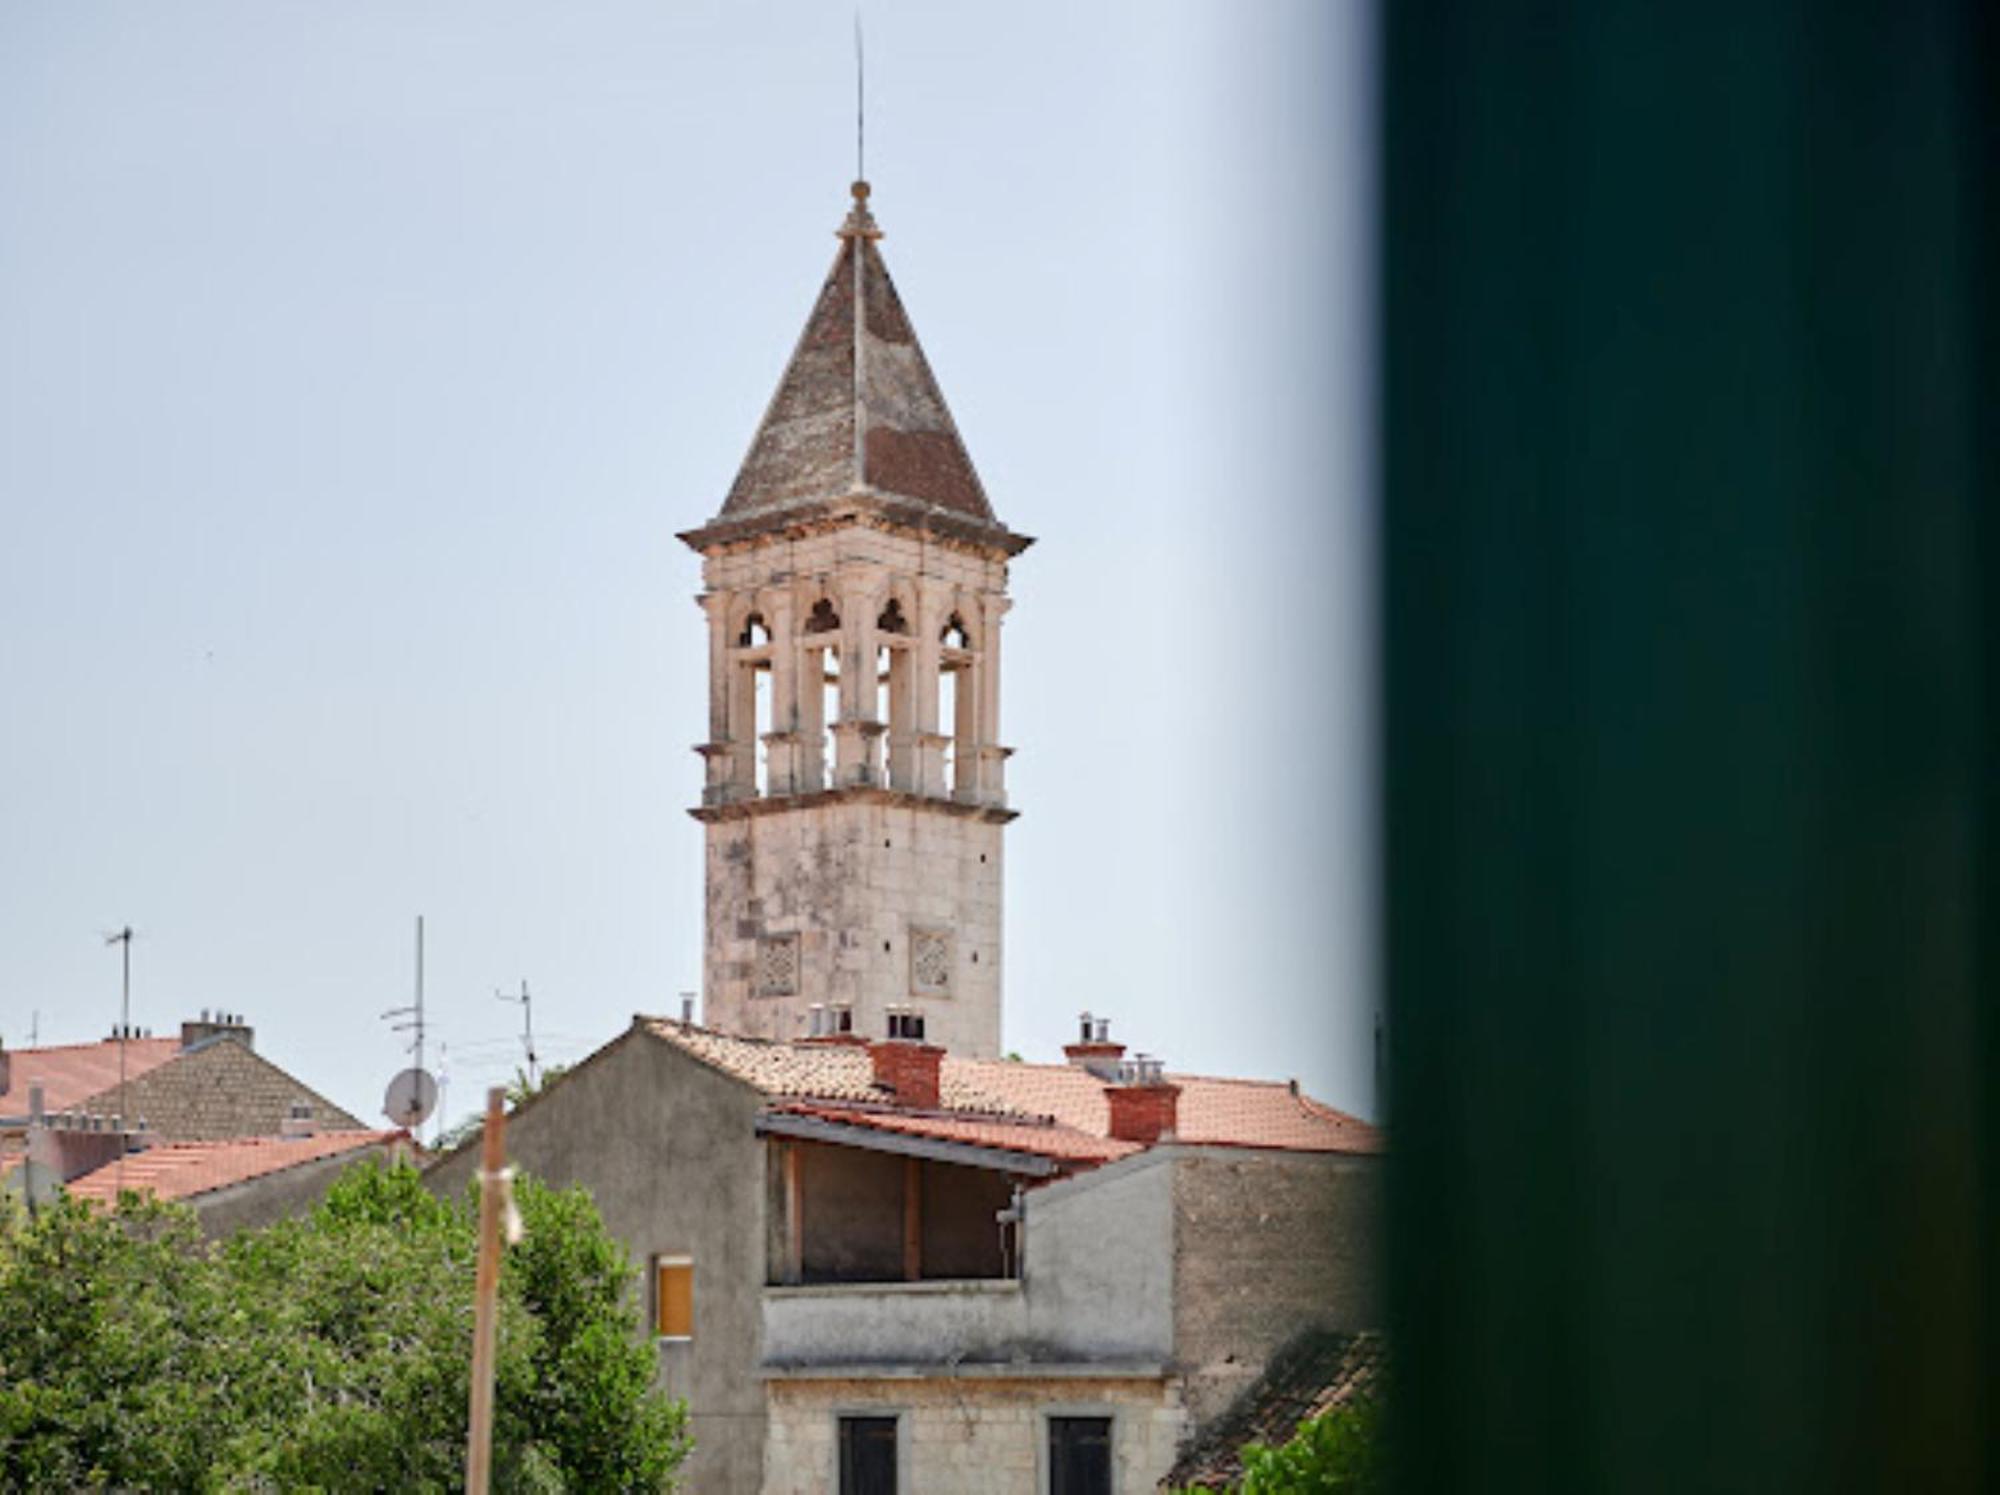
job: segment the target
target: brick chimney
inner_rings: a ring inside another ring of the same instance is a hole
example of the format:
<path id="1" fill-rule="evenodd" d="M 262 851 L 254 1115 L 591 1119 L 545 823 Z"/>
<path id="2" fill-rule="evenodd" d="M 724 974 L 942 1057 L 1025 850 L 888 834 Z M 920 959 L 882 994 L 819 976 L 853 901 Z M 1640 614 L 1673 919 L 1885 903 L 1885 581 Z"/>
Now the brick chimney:
<path id="1" fill-rule="evenodd" d="M 181 1048 L 186 1050 L 212 1039 L 226 1036 L 235 1038 L 247 1048 L 254 1048 L 254 1033 L 241 1014 L 202 1009 L 199 1019 L 185 1020 L 181 1026 Z"/>
<path id="2" fill-rule="evenodd" d="M 1120 1083 L 1108 1085 L 1104 1092 L 1109 1110 L 1109 1132 L 1114 1139 L 1148 1145 L 1175 1137 L 1177 1122 L 1177 1100 L 1181 1088 L 1164 1080 L 1158 1060 L 1142 1057 L 1134 1064 L 1127 1066 Z"/>
<path id="3" fill-rule="evenodd" d="M 905 1040 L 892 1039 L 868 1044 L 875 1082 L 892 1090 L 898 1104 L 918 1109 L 934 1110 L 940 1107 L 940 1071 L 944 1048 Z"/>
<path id="4" fill-rule="evenodd" d="M 1065 1058 L 1070 1065 L 1082 1068 L 1101 1079 L 1111 1080 L 1117 1076 L 1126 1046 L 1109 1040 L 1109 1019 L 1083 1012 L 1080 1016 L 1080 1039 L 1064 1047 Z"/>

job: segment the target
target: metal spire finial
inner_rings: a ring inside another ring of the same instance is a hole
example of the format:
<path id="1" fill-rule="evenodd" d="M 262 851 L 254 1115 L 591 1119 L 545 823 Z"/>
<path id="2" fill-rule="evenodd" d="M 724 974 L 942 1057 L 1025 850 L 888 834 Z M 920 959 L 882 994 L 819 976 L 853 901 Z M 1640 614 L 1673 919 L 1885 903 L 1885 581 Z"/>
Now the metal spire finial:
<path id="1" fill-rule="evenodd" d="M 857 88 L 856 101 L 856 128 L 857 176 L 851 187 L 853 205 L 837 236 L 846 239 L 858 238 L 876 240 L 883 237 L 869 210 L 867 201 L 871 190 L 865 175 L 865 77 L 862 27 L 860 10 L 858 6 L 855 11 L 855 49 Z"/>

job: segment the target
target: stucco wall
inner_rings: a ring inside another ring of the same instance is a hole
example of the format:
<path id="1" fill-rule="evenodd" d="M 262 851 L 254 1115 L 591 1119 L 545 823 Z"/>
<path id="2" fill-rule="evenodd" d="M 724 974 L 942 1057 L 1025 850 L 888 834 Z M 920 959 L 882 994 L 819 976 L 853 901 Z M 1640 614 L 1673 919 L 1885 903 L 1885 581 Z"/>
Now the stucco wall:
<path id="1" fill-rule="evenodd" d="M 1173 1174 L 1164 1154 L 1148 1153 L 1028 1192 L 1024 1197 L 1025 1223 L 1024 1276 L 1028 1308 L 1027 1332 L 1035 1346 L 1059 1347 L 1055 1353 L 1081 1358 L 1166 1361 L 1173 1356 Z"/>
<path id="2" fill-rule="evenodd" d="M 764 1495 L 824 1495 L 834 1489 L 839 1415 L 899 1415 L 900 1488 L 928 1495 L 1029 1495 L 1046 1490 L 1047 1415 L 1111 1416 L 1115 1488 L 1122 1495 L 1148 1495 L 1171 1464 L 1185 1424 L 1173 1386 L 1156 1379 L 1004 1379 L 962 1376 L 926 1379 L 777 1380 L 771 1383 Z"/>
<path id="3" fill-rule="evenodd" d="M 645 1269 L 655 1254 L 686 1254 L 694 1260 L 694 1335 L 689 1343 L 659 1344 L 661 1384 L 689 1401 L 696 1451 L 683 1467 L 684 1489 L 701 1493 L 757 1489 L 764 1443 L 764 1400 L 755 1370 L 761 1334 L 765 1184 L 762 1143 L 753 1135 L 758 1096 L 643 1031 L 634 1031 L 585 1062 L 511 1120 L 506 1138 L 512 1163 L 554 1185 L 582 1184 L 590 1190 L 610 1230 Z M 469 1147 L 433 1166 L 425 1181 L 440 1193 L 462 1189 L 477 1162 Z"/>
<path id="4" fill-rule="evenodd" d="M 1271 1352 L 1311 1322 L 1342 1329 L 1380 1328 L 1380 1159 L 1216 1148 L 1169 1149 L 1173 1161 L 1175 1353 L 1187 1377 L 1186 1397 L 1191 1418 L 1202 1423 L 1218 1413 L 1261 1372 Z"/>

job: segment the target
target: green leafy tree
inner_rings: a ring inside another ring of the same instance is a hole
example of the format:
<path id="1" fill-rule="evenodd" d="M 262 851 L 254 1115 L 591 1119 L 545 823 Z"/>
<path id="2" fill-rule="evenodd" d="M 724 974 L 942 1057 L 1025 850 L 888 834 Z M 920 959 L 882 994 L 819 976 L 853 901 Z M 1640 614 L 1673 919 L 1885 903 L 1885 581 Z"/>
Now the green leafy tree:
<path id="1" fill-rule="evenodd" d="M 0 1216 L 0 1489 L 101 1486 L 201 1489 L 382 1488 L 449 1491 L 463 1483 L 476 1218 L 470 1201 L 433 1198 L 408 1166 L 349 1169 L 309 1217 L 238 1235 L 219 1247 L 203 1243 L 188 1211 L 126 1198 L 117 1215 L 65 1199 L 31 1219 L 17 1209 Z M 628 1290 L 633 1271 L 582 1190 L 555 1191 L 523 1178 L 515 1190 L 528 1233 L 506 1256 L 501 1285 L 494 1461 L 497 1488 L 522 1491 L 667 1489 L 688 1446 L 684 1409 L 652 1388 L 652 1359 Z"/>
<path id="2" fill-rule="evenodd" d="M 1335 1407 L 1300 1424 L 1292 1440 L 1277 1446 L 1250 1444 L 1243 1451 L 1242 1495 L 1377 1495 L 1387 1487 L 1383 1469 L 1379 1414 L 1375 1402 L 1365 1400 Z"/>
<path id="3" fill-rule="evenodd" d="M 1378 1402 L 1362 1398 L 1300 1422 L 1293 1437 L 1281 1445 L 1246 1444 L 1241 1451 L 1242 1476 L 1227 1488 L 1236 1495 L 1382 1495 L 1388 1488 L 1381 1434 L 1382 1420 Z M 1217 1495 L 1210 1486 L 1180 1488 L 1173 1495 Z"/>

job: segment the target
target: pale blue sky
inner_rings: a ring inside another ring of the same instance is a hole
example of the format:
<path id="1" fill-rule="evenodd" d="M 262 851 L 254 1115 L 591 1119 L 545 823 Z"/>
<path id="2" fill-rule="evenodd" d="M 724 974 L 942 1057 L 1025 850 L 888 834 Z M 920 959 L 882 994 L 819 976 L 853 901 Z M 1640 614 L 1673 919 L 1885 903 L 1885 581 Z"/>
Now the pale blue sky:
<path id="1" fill-rule="evenodd" d="M 697 558 L 672 538 L 717 508 L 827 268 L 853 168 L 851 6 L 764 3 L 0 3 L 0 1032 L 11 1043 L 102 1037 L 117 1016 L 117 960 L 99 932 L 134 924 L 135 1019 L 164 1032 L 202 1005 L 245 1011 L 264 1051 L 368 1119 L 403 1055 L 377 1013 L 410 999 L 412 919 L 427 915 L 433 1035 L 452 1046 L 450 1112 L 511 1068 L 518 1014 L 491 993 L 528 979 L 547 1058 L 574 1059 L 699 983 L 699 793 L 705 659 Z M 1053 1059 L 1084 1007 L 1175 1069 L 1297 1078 L 1335 1105 L 1370 1109 L 1373 946 L 1371 347 L 1372 38 L 1360 6 L 1291 3 L 954 6 L 868 3 L 869 168 L 888 261 L 997 511 L 1040 542 L 1016 565 L 1002 713 L 1018 820 L 1008 833 L 1005 1043 Z"/>

